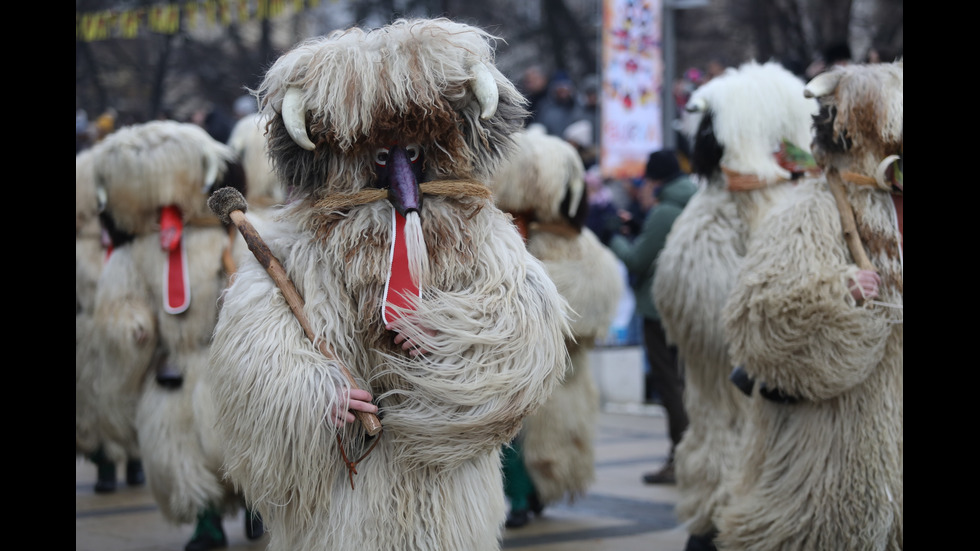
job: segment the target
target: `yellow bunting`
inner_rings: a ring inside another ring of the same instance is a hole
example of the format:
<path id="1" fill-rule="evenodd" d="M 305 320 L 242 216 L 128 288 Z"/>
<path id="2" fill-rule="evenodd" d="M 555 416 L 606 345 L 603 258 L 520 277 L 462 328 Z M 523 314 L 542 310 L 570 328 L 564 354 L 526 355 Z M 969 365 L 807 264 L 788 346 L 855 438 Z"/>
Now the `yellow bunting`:
<path id="1" fill-rule="evenodd" d="M 76 39 L 87 42 L 105 40 L 113 38 L 131 39 L 139 36 L 142 31 L 164 34 L 175 34 L 180 30 L 182 17 L 187 29 L 223 27 L 255 21 L 265 20 L 318 7 L 322 0 L 186 0 L 174 2 L 163 2 L 146 7 L 118 10 L 106 10 L 90 12 L 76 12 Z"/>

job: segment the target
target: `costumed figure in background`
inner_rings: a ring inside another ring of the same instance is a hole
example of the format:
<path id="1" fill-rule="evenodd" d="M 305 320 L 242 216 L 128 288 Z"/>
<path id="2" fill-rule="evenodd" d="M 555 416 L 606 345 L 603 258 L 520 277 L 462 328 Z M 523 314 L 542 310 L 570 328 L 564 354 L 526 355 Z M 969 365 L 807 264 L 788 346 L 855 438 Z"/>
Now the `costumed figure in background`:
<path id="1" fill-rule="evenodd" d="M 215 414 L 203 373 L 208 369 L 208 348 L 218 313 L 220 292 L 227 286 L 229 274 L 224 252 L 231 244 L 228 231 L 206 205 L 210 192 L 226 185 L 245 191 L 243 171 L 230 147 L 214 140 L 197 125 L 172 121 L 155 121 L 121 128 L 98 145 L 96 176 L 106 199 L 103 214 L 113 232 L 113 250 L 101 274 L 96 294 L 94 321 L 102 365 L 97 385 L 105 428 L 123 448 L 138 444 L 150 490 L 165 520 L 178 525 L 196 523 L 196 529 L 185 549 L 195 551 L 228 546 L 221 517 L 238 513 L 242 499 L 221 475 L 222 451 L 212 433 Z M 261 526 L 247 515 L 246 534 L 252 540 L 261 535 Z"/>
<path id="2" fill-rule="evenodd" d="M 824 177 L 796 185 L 755 231 L 724 313 L 731 354 L 737 368 L 733 375 L 751 395 L 750 424 L 731 484 L 730 502 L 720 513 L 716 543 L 722 549 L 846 550 L 903 549 L 903 236 L 902 231 L 903 63 L 837 66 L 809 81 L 804 94 L 818 100 L 820 112 L 814 117 L 812 151 Z"/>
<path id="3" fill-rule="evenodd" d="M 76 153 L 76 455 L 83 456 L 95 464 L 98 473 L 94 490 L 98 493 L 114 492 L 117 482 L 117 465 L 103 447 L 98 427 L 98 397 L 95 386 L 95 378 L 98 373 L 98 347 L 92 337 L 92 321 L 97 281 L 110 250 L 109 241 L 100 221 L 102 202 L 98 197 L 94 167 L 96 155 L 91 147 Z M 111 457 L 125 460 L 126 482 L 130 485 L 142 485 L 145 479 L 137 448 L 132 446 L 127 449 L 114 449 Z"/>
<path id="4" fill-rule="evenodd" d="M 517 135 L 518 149 L 494 175 L 493 188 L 497 206 L 512 215 L 526 241 L 527 249 L 540 260 L 573 310 L 572 335 L 566 342 L 572 362 L 564 382 L 539 410 L 525 419 L 524 428 L 511 445 L 504 448 L 504 468 L 505 488 L 511 507 L 505 525 L 513 529 L 527 524 L 532 511 L 539 514 L 546 505 L 565 499 L 573 500 L 583 495 L 595 478 L 594 457 L 595 424 L 599 413 L 599 395 L 589 362 L 589 353 L 594 347 L 596 339 L 607 335 L 624 287 L 617 259 L 584 224 L 589 206 L 581 156 L 572 144 L 535 126 Z"/>
<path id="5" fill-rule="evenodd" d="M 542 264 L 529 253 L 510 217 L 494 206 L 488 183 L 493 169 L 512 148 L 526 112 L 522 95 L 493 65 L 492 36 L 475 27 L 442 19 L 401 20 L 371 31 L 354 28 L 303 42 L 274 62 L 257 92 L 261 112 L 270 117 L 269 150 L 280 179 L 290 190 L 289 203 L 271 219 L 255 224 L 254 240 L 262 242 L 286 275 L 262 266 L 258 254 L 237 256 L 237 275 L 225 294 L 212 348 L 212 389 L 229 478 L 261 513 L 270 531 L 270 550 L 499 550 L 506 511 L 499 449 L 519 432 L 523 419 L 541 405 L 560 382 L 569 362 L 565 345 L 571 312 Z M 235 220 L 244 210 L 220 205 L 227 197 L 214 196 L 211 208 Z M 380 430 L 353 422 L 378 413 Z"/>
<path id="6" fill-rule="evenodd" d="M 685 366 L 684 401 L 690 424 L 677 448 L 675 466 L 679 496 L 675 512 L 690 534 L 687 550 L 712 549 L 716 529 L 713 518 L 727 497 L 723 479 L 731 470 L 739 453 L 740 438 L 749 402 L 729 380 L 732 369 L 721 314 L 753 232 L 770 208 L 798 179 L 818 171 L 809 153 L 811 117 L 817 112 L 817 101 L 803 97 L 804 82 L 775 62 L 760 64 L 753 61 L 731 69 L 696 90 L 686 105 L 685 128 L 693 143 L 692 168 L 703 184 L 674 223 L 660 256 L 652 292 L 668 338 L 676 344 Z"/>
<path id="7" fill-rule="evenodd" d="M 227 143 L 237 155 L 244 171 L 247 183 L 247 199 L 250 214 L 254 214 L 270 207 L 282 204 L 286 198 L 286 191 L 280 182 L 268 154 L 268 142 L 266 136 L 266 130 L 269 117 L 255 113 L 244 115 L 237 121 L 232 130 Z"/>

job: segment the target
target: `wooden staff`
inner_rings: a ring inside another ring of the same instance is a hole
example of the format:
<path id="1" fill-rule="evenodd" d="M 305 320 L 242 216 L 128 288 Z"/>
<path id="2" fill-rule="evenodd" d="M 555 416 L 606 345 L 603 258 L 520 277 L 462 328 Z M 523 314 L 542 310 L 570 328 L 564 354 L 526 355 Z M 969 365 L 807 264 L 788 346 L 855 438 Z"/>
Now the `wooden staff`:
<path id="1" fill-rule="evenodd" d="M 304 311 L 304 301 L 281 264 L 246 217 L 247 202 L 237 188 L 225 187 L 214 192 L 208 200 L 209 208 L 226 223 L 234 223 L 244 238 L 250 250 L 281 290 L 292 312 L 301 325 L 308 339 L 315 344 L 325 357 L 337 363 L 352 389 L 358 387 L 351 373 L 323 340 L 317 340 Z M 368 412 L 354 411 L 355 415 L 369 435 L 374 436 L 383 429 L 378 416 Z"/>
<path id="2" fill-rule="evenodd" d="M 827 179 L 830 189 L 834 196 L 841 219 L 844 238 L 855 262 L 862 270 L 877 271 L 867 255 L 858 233 L 852 207 L 847 197 L 841 177 L 836 168 L 828 168 L 827 173 Z"/>
<path id="3" fill-rule="evenodd" d="M 853 259 L 860 269 L 878 272 L 870 260 L 860 239 L 857 229 L 853 210 L 846 193 L 841 176 L 836 168 L 828 168 L 826 172 L 828 185 L 835 199 L 841 220 L 843 235 Z M 859 300 L 858 304 L 864 303 Z"/>

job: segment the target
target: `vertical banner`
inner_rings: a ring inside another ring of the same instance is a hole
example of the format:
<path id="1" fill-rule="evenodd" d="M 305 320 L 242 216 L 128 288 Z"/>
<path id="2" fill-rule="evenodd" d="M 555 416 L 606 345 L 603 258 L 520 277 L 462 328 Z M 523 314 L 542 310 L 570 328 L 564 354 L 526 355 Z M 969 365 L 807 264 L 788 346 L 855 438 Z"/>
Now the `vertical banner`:
<path id="1" fill-rule="evenodd" d="M 603 80 L 601 138 L 601 173 L 604 178 L 630 179 L 642 176 L 649 153 L 663 147 L 662 96 L 663 77 L 662 0 L 604 0 L 602 44 L 603 60 Z"/>

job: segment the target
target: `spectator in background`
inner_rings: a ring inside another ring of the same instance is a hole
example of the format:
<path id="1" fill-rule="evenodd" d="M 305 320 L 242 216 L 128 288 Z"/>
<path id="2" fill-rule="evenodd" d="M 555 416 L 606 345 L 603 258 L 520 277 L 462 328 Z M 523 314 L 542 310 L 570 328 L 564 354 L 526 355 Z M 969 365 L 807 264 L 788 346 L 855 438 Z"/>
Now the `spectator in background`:
<path id="1" fill-rule="evenodd" d="M 712 79 L 722 74 L 727 69 L 728 65 L 720 58 L 713 58 L 707 62 L 705 73 L 701 81 L 696 86 L 700 86 Z"/>
<path id="2" fill-rule="evenodd" d="M 257 102 L 254 96 L 246 94 L 241 96 L 236 99 L 233 105 L 233 113 L 236 120 L 239 120 L 247 116 L 257 112 Z"/>
<path id="3" fill-rule="evenodd" d="M 903 56 L 900 52 L 895 52 L 886 47 L 872 46 L 868 51 L 865 57 L 865 62 L 870 64 L 875 63 L 890 63 L 896 61 Z"/>
<path id="4" fill-rule="evenodd" d="M 210 134 L 213 139 L 222 143 L 227 143 L 231 133 L 234 123 L 231 117 L 225 110 L 218 106 L 212 106 L 208 108 L 200 109 L 192 114 L 191 121 L 192 122 L 202 127 Z"/>
<path id="5" fill-rule="evenodd" d="M 675 151 L 666 149 L 652 152 L 649 157 L 637 199 L 646 213 L 640 234 L 632 241 L 621 235 L 612 236 L 609 246 L 626 267 L 629 272 L 636 302 L 636 312 L 643 317 L 643 342 L 649 370 L 646 377 L 647 398 L 654 392 L 658 394 L 666 413 L 671 444 L 667 460 L 659 471 L 645 474 L 642 480 L 648 484 L 672 484 L 676 482 L 674 471 L 674 452 L 689 424 L 683 401 L 684 380 L 676 346 L 668 346 L 664 329 L 652 295 L 652 284 L 655 276 L 658 256 L 675 221 L 697 189 L 687 174 L 681 171 Z"/>
<path id="6" fill-rule="evenodd" d="M 577 90 L 575 85 L 569 77 L 560 71 L 554 77 L 550 85 L 548 94 L 541 102 L 537 116 L 536 121 L 544 126 L 548 134 L 561 137 L 568 126 L 576 121 L 588 118 L 577 96 Z"/>
<path id="7" fill-rule="evenodd" d="M 612 193 L 603 180 L 599 172 L 599 168 L 597 165 L 586 171 L 585 180 L 588 196 L 588 212 L 586 220 L 586 225 L 599 239 L 604 245 L 608 245 L 613 236 L 617 234 L 622 223 L 618 213 L 618 207 Z"/>
<path id="8" fill-rule="evenodd" d="M 683 121 L 686 115 L 686 106 L 693 92 L 705 82 L 708 76 L 696 67 L 689 67 L 682 76 L 674 81 L 673 97 L 675 104 L 673 127 L 678 157 L 683 171 L 690 172 L 691 147 L 689 138 L 687 133 L 683 131 Z"/>
<path id="9" fill-rule="evenodd" d="M 587 171 L 598 163 L 598 151 L 594 138 L 594 127 L 592 122 L 587 119 L 581 119 L 569 125 L 563 133 L 562 137 L 568 142 L 575 147 L 583 163 L 585 170 Z"/>
<path id="10" fill-rule="evenodd" d="M 96 143 L 101 141 L 107 136 L 116 130 L 118 113 L 115 109 L 110 107 L 105 110 L 94 122 L 94 127 L 95 135 L 94 140 Z"/>
<path id="11" fill-rule="evenodd" d="M 581 87 L 581 98 L 582 110 L 586 120 L 590 121 L 592 126 L 592 143 L 597 151 L 600 145 L 601 115 L 601 81 L 597 75 L 592 74 L 585 77 L 582 82 Z"/>
<path id="12" fill-rule="evenodd" d="M 525 121 L 525 128 L 536 122 L 541 103 L 547 96 L 548 92 L 548 79 L 540 66 L 533 65 L 525 69 L 518 84 L 519 89 L 529 102 L 528 110 L 531 113 Z"/>
<path id="13" fill-rule="evenodd" d="M 76 154 L 89 147 L 92 145 L 92 136 L 89 127 L 89 121 L 87 113 L 84 109 L 76 109 Z"/>
<path id="14" fill-rule="evenodd" d="M 852 63 L 852 53 L 850 47 L 846 41 L 832 43 L 822 51 L 820 58 L 811 63 L 807 68 L 805 75 L 807 80 L 811 79 L 831 68 L 836 65 L 846 65 Z"/>

